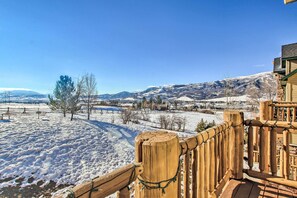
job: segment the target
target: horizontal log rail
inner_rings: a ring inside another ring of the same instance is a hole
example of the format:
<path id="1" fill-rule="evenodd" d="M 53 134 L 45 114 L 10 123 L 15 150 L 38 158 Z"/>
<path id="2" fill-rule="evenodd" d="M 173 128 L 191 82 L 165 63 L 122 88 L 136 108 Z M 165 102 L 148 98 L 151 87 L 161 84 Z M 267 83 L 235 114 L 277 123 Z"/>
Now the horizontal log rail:
<path id="1" fill-rule="evenodd" d="M 273 103 L 268 106 L 277 107 L 297 107 L 297 103 L 295 101 L 294 103 L 293 102 L 289 103 Z"/>
<path id="2" fill-rule="evenodd" d="M 129 192 L 128 187 L 137 177 L 139 175 L 143 172 L 143 165 L 139 164 L 130 164 L 116 170 L 101 177 L 95 178 L 90 181 L 84 183 L 76 186 L 65 193 L 65 194 L 55 196 L 58 198 L 66 197 L 77 198 L 92 198 L 105 197 L 110 195 L 118 191 L 118 197 L 122 198 L 131 197 Z"/>
<path id="3" fill-rule="evenodd" d="M 269 174 L 261 173 L 252 170 L 244 169 L 244 172 L 250 176 L 251 177 L 252 177 L 268 181 L 274 183 L 290 187 L 294 188 L 296 191 L 297 187 L 297 181 L 287 180 L 281 177 L 277 176 L 273 176 Z"/>
<path id="4" fill-rule="evenodd" d="M 228 122 L 224 122 L 224 123 L 208 129 L 199 133 L 198 134 L 198 135 L 184 139 L 183 138 L 180 142 L 180 144 L 182 148 L 182 154 L 186 154 L 189 150 L 190 151 L 194 150 L 198 146 L 213 138 L 217 135 L 227 130 L 232 126 L 232 122 L 230 121 Z M 297 126 L 297 123 L 296 124 Z"/>
<path id="5" fill-rule="evenodd" d="M 255 120 L 251 120 L 249 119 L 244 121 L 244 125 L 248 126 L 263 127 L 280 128 L 288 130 L 297 130 L 297 122 L 292 122 L 280 121 L 264 120 L 266 121 Z M 292 133 L 297 133 L 297 132 L 292 131 Z"/>

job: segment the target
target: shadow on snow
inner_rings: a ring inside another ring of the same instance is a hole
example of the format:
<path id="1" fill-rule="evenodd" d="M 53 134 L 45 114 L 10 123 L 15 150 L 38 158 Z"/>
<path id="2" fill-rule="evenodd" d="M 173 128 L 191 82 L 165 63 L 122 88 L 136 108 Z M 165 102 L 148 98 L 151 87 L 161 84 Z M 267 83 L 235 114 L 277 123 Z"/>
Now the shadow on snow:
<path id="1" fill-rule="evenodd" d="M 135 142 L 134 141 L 135 137 L 139 134 L 139 131 L 135 130 L 132 130 L 126 127 L 124 127 L 110 123 L 98 121 L 96 120 L 85 120 L 85 121 L 99 129 L 100 131 L 107 132 L 111 133 L 117 137 L 121 140 L 127 140 L 130 145 L 133 146 Z"/>

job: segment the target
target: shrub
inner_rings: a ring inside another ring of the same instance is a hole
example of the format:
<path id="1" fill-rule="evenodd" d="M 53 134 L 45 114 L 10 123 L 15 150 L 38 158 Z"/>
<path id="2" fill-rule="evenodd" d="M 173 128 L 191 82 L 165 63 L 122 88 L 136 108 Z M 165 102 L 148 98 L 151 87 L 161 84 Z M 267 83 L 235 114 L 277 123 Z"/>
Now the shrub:
<path id="1" fill-rule="evenodd" d="M 214 119 L 212 122 L 208 123 L 208 122 L 203 120 L 203 117 L 198 123 L 195 131 L 197 132 L 201 132 L 216 125 Z"/>

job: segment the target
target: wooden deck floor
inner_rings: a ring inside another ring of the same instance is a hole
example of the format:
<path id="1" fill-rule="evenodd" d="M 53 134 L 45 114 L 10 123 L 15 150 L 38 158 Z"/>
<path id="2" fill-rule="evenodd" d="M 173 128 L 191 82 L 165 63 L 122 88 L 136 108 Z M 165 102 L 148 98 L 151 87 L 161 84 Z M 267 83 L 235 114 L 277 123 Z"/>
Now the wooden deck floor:
<path id="1" fill-rule="evenodd" d="M 259 197 L 264 198 L 274 198 L 278 197 L 279 198 L 290 197 L 297 198 L 297 194 L 291 190 L 281 186 L 273 185 L 266 185 L 250 181 L 245 179 L 245 180 L 240 181 L 236 180 L 231 180 L 223 192 L 220 197 L 223 198 L 254 198 Z"/>

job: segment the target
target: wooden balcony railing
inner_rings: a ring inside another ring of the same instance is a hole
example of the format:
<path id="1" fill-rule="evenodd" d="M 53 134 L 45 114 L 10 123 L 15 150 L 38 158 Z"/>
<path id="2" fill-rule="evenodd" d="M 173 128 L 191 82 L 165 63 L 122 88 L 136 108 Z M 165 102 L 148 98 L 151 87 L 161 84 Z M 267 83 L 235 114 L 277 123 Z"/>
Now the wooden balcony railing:
<path id="1" fill-rule="evenodd" d="M 297 155 L 289 145 L 289 133 L 296 133 L 297 126 L 297 122 L 273 120 L 274 110 L 278 105 L 271 102 L 266 102 L 261 104 L 261 108 L 260 119 L 250 120 L 244 120 L 243 113 L 236 111 L 224 111 L 224 123 L 197 134 L 196 136 L 187 138 L 180 138 L 174 133 L 164 131 L 154 132 L 145 132 L 138 135 L 135 140 L 135 163 L 89 182 L 74 187 L 69 195 L 72 197 L 102 197 L 110 195 L 118 191 L 117 197 L 134 197 L 138 198 L 149 197 L 164 197 L 173 198 L 182 197 L 186 198 L 190 197 L 197 198 L 219 197 L 227 183 L 231 178 L 238 179 L 243 179 L 244 173 L 252 177 L 297 189 Z M 247 148 L 244 144 L 245 125 L 247 129 Z M 248 167 L 244 167 L 244 153 L 246 153 L 248 160 Z M 287 114 L 283 117 L 287 118 Z"/>
<path id="2" fill-rule="evenodd" d="M 296 102 L 276 102 L 268 101 L 262 103 L 263 108 L 266 108 L 268 103 L 268 111 L 271 112 L 271 115 L 268 115 L 269 120 L 274 120 L 292 122 L 296 122 L 296 116 L 297 110 L 296 112 L 297 104 Z"/>
<path id="3" fill-rule="evenodd" d="M 263 179 L 276 183 L 292 187 L 297 189 L 296 172 L 296 154 L 293 155 L 294 149 L 290 147 L 289 142 L 289 133 L 296 133 L 297 122 L 292 122 L 290 123 L 282 121 L 271 121 L 247 120 L 243 123 L 248 127 L 248 161 L 249 169 L 245 169 L 244 172 L 250 176 L 258 178 Z M 255 167 L 254 160 L 254 150 L 255 146 L 253 142 L 255 133 L 253 129 L 255 127 L 259 127 L 259 131 L 255 134 L 260 137 L 259 146 L 258 167 Z M 282 141 L 277 141 L 277 134 L 281 133 Z M 281 128 L 281 132 L 277 131 Z"/>

